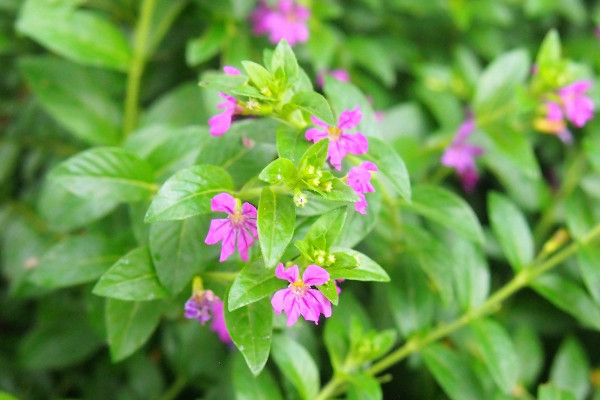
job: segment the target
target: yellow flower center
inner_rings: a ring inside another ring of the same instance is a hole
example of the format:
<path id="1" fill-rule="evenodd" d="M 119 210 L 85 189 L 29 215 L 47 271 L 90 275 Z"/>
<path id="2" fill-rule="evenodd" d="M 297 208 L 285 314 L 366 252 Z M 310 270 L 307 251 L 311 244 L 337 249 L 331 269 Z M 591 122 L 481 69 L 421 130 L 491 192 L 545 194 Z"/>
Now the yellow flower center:
<path id="1" fill-rule="evenodd" d="M 242 214 L 241 210 L 236 210 L 234 213 L 229 215 L 229 219 L 231 223 L 235 228 L 239 228 L 243 226 L 246 220 L 246 217 Z"/>
<path id="2" fill-rule="evenodd" d="M 306 293 L 308 291 L 309 287 L 305 285 L 303 281 L 299 279 L 292 283 L 288 286 L 289 288 L 296 297 L 303 297 Z"/>
<path id="3" fill-rule="evenodd" d="M 342 131 L 340 128 L 336 127 L 328 127 L 327 130 L 328 135 L 330 139 L 330 140 L 335 141 L 339 140 L 339 139 L 341 135 Z"/>

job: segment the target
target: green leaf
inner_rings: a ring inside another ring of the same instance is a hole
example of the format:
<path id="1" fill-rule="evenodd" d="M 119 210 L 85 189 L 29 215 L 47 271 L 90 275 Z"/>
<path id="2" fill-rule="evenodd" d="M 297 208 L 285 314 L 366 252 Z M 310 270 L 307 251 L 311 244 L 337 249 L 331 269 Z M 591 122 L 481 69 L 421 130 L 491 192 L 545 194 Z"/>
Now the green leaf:
<path id="1" fill-rule="evenodd" d="M 356 268 L 348 269 L 345 268 L 341 269 L 329 269 L 328 271 L 331 279 L 345 279 L 363 281 L 390 282 L 389 274 L 377 263 L 365 255 L 352 249 L 342 248 L 333 248 L 332 250 L 336 252 L 344 252 L 356 258 L 358 258 L 359 264 Z"/>
<path id="2" fill-rule="evenodd" d="M 381 191 L 377 190 L 376 192 L 366 193 L 365 196 L 368 206 L 366 214 L 362 214 L 356 211 L 354 205 L 348 205 L 348 213 L 344 227 L 340 236 L 337 241 L 338 245 L 344 247 L 353 247 L 362 240 L 368 237 L 371 232 L 378 222 L 381 212 L 382 198 Z"/>
<path id="3" fill-rule="evenodd" d="M 296 221 L 295 208 L 292 198 L 290 196 L 277 194 L 267 186 L 262 191 L 259 203 L 257 225 L 260 245 L 266 268 L 273 268 L 279 261 L 287 246 L 290 242 L 293 236 Z"/>
<path id="4" fill-rule="evenodd" d="M 98 13 L 86 10 L 77 10 L 71 5 L 49 0 L 27 0 L 23 6 L 16 25 L 17 30 L 37 41 L 52 51 L 78 63 L 115 69 L 121 71 L 126 71 L 131 61 L 132 52 L 127 40 L 121 31 Z"/>
<path id="5" fill-rule="evenodd" d="M 49 57 L 28 57 L 19 59 L 19 68 L 44 109 L 63 126 L 74 135 L 90 144 L 97 145 L 111 145 L 119 143 L 122 115 L 120 105 L 115 102 L 107 91 L 105 86 L 120 86 L 123 82 L 121 77 L 103 72 L 82 67 L 60 59 Z"/>
<path id="6" fill-rule="evenodd" d="M 482 250 L 469 241 L 457 238 L 450 243 L 455 266 L 452 270 L 456 297 L 463 310 L 470 310 L 479 307 L 486 299 L 489 293 L 490 287 L 490 271 L 485 257 Z"/>
<path id="7" fill-rule="evenodd" d="M 333 279 L 331 279 L 324 284 L 317 287 L 317 288 L 333 305 L 337 305 L 338 303 L 339 298 L 337 290 L 337 288 Z"/>
<path id="8" fill-rule="evenodd" d="M 509 394 L 513 392 L 517 384 L 519 370 L 514 366 L 518 364 L 518 358 L 514 346 L 510 337 L 502 325 L 491 319 L 485 319 L 476 321 L 471 324 L 471 328 L 482 355 L 483 360 L 497 385 L 504 393 Z"/>
<path id="9" fill-rule="evenodd" d="M 193 276 L 206 269 L 208 262 L 217 256 L 220 251 L 220 244 L 213 246 L 209 246 L 204 243 L 204 239 L 208 231 L 210 220 L 209 216 L 201 216 L 175 221 L 159 222 L 151 224 L 149 240 L 151 254 L 158 277 L 162 285 L 167 291 L 172 296 L 180 292 L 191 280 Z"/>
<path id="10" fill-rule="evenodd" d="M 261 300 L 237 309 L 233 311 L 229 311 L 229 306 L 224 307 L 225 311 L 225 320 L 227 328 L 232 340 L 243 355 L 251 372 L 256 376 L 262 371 L 268 359 L 271 345 L 272 333 L 273 312 L 270 300 L 265 298 Z"/>
<path id="11" fill-rule="evenodd" d="M 448 396 L 453 400 L 480 400 L 486 398 L 484 391 L 469 364 L 464 358 L 457 353 L 442 345 L 436 343 L 425 348 L 422 353 L 426 365 L 429 370 Z"/>
<path id="12" fill-rule="evenodd" d="M 19 400 L 18 398 L 6 392 L 2 391 L 0 391 L 0 400 Z"/>
<path id="13" fill-rule="evenodd" d="M 279 158 L 266 166 L 259 175 L 259 179 L 271 184 L 288 184 L 292 186 L 294 185 L 297 179 L 297 172 L 296 167 L 291 160 L 284 158 Z"/>
<path id="14" fill-rule="evenodd" d="M 299 130 L 287 125 L 281 125 L 277 130 L 276 139 L 277 151 L 280 157 L 289 159 L 296 163 L 300 160 L 302 156 L 310 146 L 310 142 L 305 139 L 305 135 L 303 130 Z"/>
<path id="15" fill-rule="evenodd" d="M 160 301 L 131 302 L 108 298 L 106 302 L 106 325 L 111 358 L 115 362 L 121 361 L 132 354 L 148 340 L 158 325 L 162 311 L 162 307 Z"/>
<path id="16" fill-rule="evenodd" d="M 70 237 L 54 246 L 50 249 L 40 258 L 39 263 L 30 275 L 30 280 L 40 286 L 50 288 L 60 288 L 72 286 L 95 280 L 103 274 L 121 255 L 121 247 L 104 236 L 96 234 L 87 234 L 87 235 Z"/>
<path id="17" fill-rule="evenodd" d="M 321 197 L 327 201 L 340 202 L 356 202 L 360 200 L 355 191 L 349 186 L 338 178 L 331 179 L 332 187 L 329 192 L 324 192 L 320 193 Z"/>
<path id="18" fill-rule="evenodd" d="M 557 307 L 570 314 L 578 320 L 585 326 L 588 326 L 600 331 L 600 306 L 594 302 L 582 288 L 573 282 L 556 274 L 551 273 L 547 273 L 536 279 L 532 286 L 537 292 Z"/>
<path id="19" fill-rule="evenodd" d="M 588 244 L 588 245 L 580 247 L 577 253 L 577 260 L 581 275 L 586 286 L 596 303 L 600 304 L 600 270 L 598 267 L 600 264 L 600 249 L 596 246 L 592 244 Z"/>
<path id="20" fill-rule="evenodd" d="M 185 219 L 194 216 L 211 212 L 211 199 L 218 194 L 233 190 L 233 182 L 231 177 L 226 171 L 219 167 L 211 165 L 196 165 L 180 171 L 167 180 L 158 192 L 151 204 L 144 219 L 145 222 L 150 222 Z"/>
<path id="21" fill-rule="evenodd" d="M 350 382 L 351 385 L 349 390 L 347 400 L 383 400 L 383 394 L 379 382 L 372 376 L 365 374 L 352 374 Z"/>
<path id="22" fill-rule="evenodd" d="M 483 243 L 484 239 L 482 228 L 474 212 L 464 199 L 449 191 L 443 188 L 430 185 L 421 185 L 414 188 L 412 198 L 412 202 L 403 204 L 407 208 L 447 227 L 454 230 L 467 239 L 479 243 Z"/>
<path id="23" fill-rule="evenodd" d="M 301 158 L 298 165 L 298 170 L 300 174 L 305 173 L 310 166 L 319 171 L 323 166 L 325 162 L 327 155 L 329 143 L 329 139 L 323 139 L 314 144 L 308 148 Z"/>
<path id="24" fill-rule="evenodd" d="M 259 91 L 264 88 L 268 88 L 270 83 L 273 81 L 273 77 L 269 71 L 259 64 L 249 61 L 242 61 L 242 64 L 248 76 L 254 85 Z"/>
<path id="25" fill-rule="evenodd" d="M 277 45 L 271 59 L 271 68 L 270 70 L 277 78 L 278 74 L 278 70 L 282 72 L 287 83 L 290 84 L 297 80 L 299 75 L 299 67 L 293 51 L 288 43 L 284 38 Z"/>
<path id="26" fill-rule="evenodd" d="M 543 73 L 543 70 L 554 66 L 561 61 L 561 47 L 560 38 L 556 30 L 552 29 L 546 34 L 538 52 L 535 63 L 540 73 Z"/>
<path id="27" fill-rule="evenodd" d="M 531 231 L 523 214 L 507 197 L 495 192 L 491 192 L 488 197 L 488 212 L 491 226 L 498 240 L 509 263 L 515 270 L 519 270 L 530 263 L 534 257 L 534 245 Z"/>
<path id="28" fill-rule="evenodd" d="M 300 92 L 295 94 L 290 101 L 290 105 L 302 110 L 331 126 L 336 126 L 337 124 L 330 106 L 326 99 L 321 95 L 315 92 Z"/>
<path id="29" fill-rule="evenodd" d="M 229 289 L 228 300 L 229 311 L 233 311 L 241 307 L 259 300 L 272 294 L 276 291 L 285 287 L 288 284 L 276 277 L 272 269 L 266 269 L 262 262 L 255 262 L 247 265 L 241 270 Z"/>
<path id="30" fill-rule="evenodd" d="M 244 85 L 247 83 L 248 77 L 241 75 L 230 75 L 219 73 L 211 72 L 213 73 L 207 73 L 202 75 L 202 79 L 199 83 L 200 86 L 208 89 L 215 90 L 222 92 L 226 94 L 232 94 L 233 89 Z"/>
<path id="31" fill-rule="evenodd" d="M 561 390 L 553 385 L 549 384 L 539 385 L 538 392 L 538 400 L 577 400 L 574 394 L 568 391 Z"/>
<path id="32" fill-rule="evenodd" d="M 300 399 L 311 400 L 315 399 L 320 386 L 319 379 L 319 372 L 316 364 L 306 349 L 289 337 L 281 335 L 277 335 L 273 337 L 272 354 L 273 359 L 279 368 L 281 372 L 294 386 L 300 395 Z"/>
<path id="33" fill-rule="evenodd" d="M 226 38 L 226 30 L 224 24 L 213 21 L 205 33 L 199 38 L 188 40 L 186 47 L 186 52 L 185 56 L 187 65 L 193 67 L 198 65 L 203 62 L 208 60 L 218 54 Z"/>
<path id="34" fill-rule="evenodd" d="M 347 39 L 345 45 L 350 53 L 351 53 L 355 63 L 363 67 L 377 77 L 388 88 L 392 87 L 396 81 L 396 73 L 392 54 L 387 47 L 385 43 L 369 38 L 362 36 L 356 36 Z"/>
<path id="35" fill-rule="evenodd" d="M 320 249 L 321 250 L 328 251 L 341 233 L 347 214 L 347 207 L 339 207 L 324 214 L 317 219 L 311 226 L 306 235 L 306 241 L 310 243 L 318 243 L 322 240 L 325 244 L 325 247 Z"/>
<path id="36" fill-rule="evenodd" d="M 94 288 L 93 293 L 99 296 L 102 296 L 131 301 L 146 301 L 166 297 L 167 293 L 161 285 L 157 277 L 147 245 L 133 250 L 117 261 L 101 278 Z"/>
<path id="37" fill-rule="evenodd" d="M 563 340 L 558 350 L 551 367 L 550 372 L 550 382 L 559 388 L 573 393 L 578 400 L 586 399 L 590 391 L 590 366 L 586 351 L 578 340 L 574 337 L 570 336 Z"/>
<path id="38" fill-rule="evenodd" d="M 538 380 L 539 375 L 544 367 L 544 352 L 540 338 L 536 331 L 532 326 L 522 324 L 517 327 L 514 336 L 514 343 L 517 356 L 519 360 L 519 380 L 529 387 Z"/>
<path id="39" fill-rule="evenodd" d="M 235 357 L 233 367 L 233 383 L 235 391 L 235 400 L 284 400 L 276 382 L 269 370 L 265 368 L 258 377 L 251 374 L 242 357 Z"/>
<path id="40" fill-rule="evenodd" d="M 485 118 L 510 102 L 516 95 L 516 89 L 518 85 L 523 84 L 530 72 L 530 64 L 528 52 L 522 49 L 511 51 L 500 56 L 491 63 L 482 74 L 479 79 L 476 88 L 473 104 L 477 120 Z"/>
<path id="41" fill-rule="evenodd" d="M 148 163 L 122 148 L 100 147 L 85 151 L 74 156 L 61 163 L 52 170 L 50 177 L 55 182 L 59 183 L 76 195 L 86 198 L 102 199 L 108 201 L 134 202 L 148 198 L 155 190 L 156 186 L 153 182 L 153 172 Z"/>
<path id="42" fill-rule="evenodd" d="M 375 174 L 381 173 L 387 178 L 399 195 L 409 202 L 411 199 L 411 189 L 409 175 L 403 160 L 395 150 L 388 144 L 376 138 L 369 138 L 369 152 L 362 157 L 376 164 L 379 170 Z"/>

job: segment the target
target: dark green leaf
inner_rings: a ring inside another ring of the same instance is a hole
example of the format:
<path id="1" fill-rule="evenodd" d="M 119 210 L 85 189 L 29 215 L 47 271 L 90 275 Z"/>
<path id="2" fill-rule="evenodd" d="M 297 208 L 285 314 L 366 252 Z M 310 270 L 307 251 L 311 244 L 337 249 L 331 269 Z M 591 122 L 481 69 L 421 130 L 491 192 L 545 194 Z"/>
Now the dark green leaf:
<path id="1" fill-rule="evenodd" d="M 478 308 L 484 302 L 488 295 L 490 288 L 490 272 L 484 255 L 481 249 L 477 247 L 471 242 L 457 238 L 451 242 L 451 248 L 455 263 L 455 267 L 452 271 L 453 273 L 455 293 L 458 301 L 464 310 L 468 310 Z"/>
<path id="2" fill-rule="evenodd" d="M 273 339 L 273 350 L 272 355 L 274 360 L 281 372 L 295 387 L 303 400 L 311 400 L 315 399 L 320 386 L 319 379 L 319 371 L 314 361 L 308 352 L 299 344 L 287 336 L 277 335 Z"/>
<path id="3" fill-rule="evenodd" d="M 227 328 L 232 340 L 243 355 L 250 370 L 256 376 L 262 371 L 268 359 L 271 345 L 273 312 L 270 300 L 265 298 L 261 300 L 237 309 L 233 311 L 228 311 L 228 305 L 225 306 L 225 320 Z"/>
<path id="4" fill-rule="evenodd" d="M 534 256 L 534 246 L 531 232 L 523 213 L 509 199 L 497 193 L 493 192 L 488 195 L 488 210 L 491 226 L 499 242 L 510 265 L 516 270 L 521 269 L 532 261 Z"/>
<path id="5" fill-rule="evenodd" d="M 279 261 L 286 248 L 293 236 L 296 221 L 295 208 L 292 198 L 290 196 L 277 194 L 268 187 L 265 187 L 262 192 L 258 208 L 258 218 L 257 225 L 260 245 L 264 261 L 267 268 L 273 268 Z"/>
<path id="6" fill-rule="evenodd" d="M 294 185 L 297 178 L 297 171 L 295 165 L 291 160 L 284 158 L 278 158 L 264 168 L 259 175 L 259 179 L 271 184 L 285 184 Z"/>
<path id="7" fill-rule="evenodd" d="M 429 185 L 421 185 L 413 189 L 412 202 L 404 204 L 407 208 L 447 227 L 454 230 L 469 240 L 480 243 L 484 241 L 482 228 L 474 212 L 465 200 L 453 193 L 443 188 Z"/>
<path id="8" fill-rule="evenodd" d="M 160 302 L 156 301 L 132 302 L 108 298 L 106 302 L 106 325 L 111 356 L 114 362 L 120 361 L 132 354 L 146 342 L 152 334 L 158 325 L 162 311 L 162 306 Z"/>
<path id="9" fill-rule="evenodd" d="M 259 376 L 255 376 L 251 374 L 242 357 L 235 357 L 233 368 L 233 383 L 236 394 L 235 400 L 283 400 L 278 385 L 268 369 L 264 369 Z"/>
<path id="10" fill-rule="evenodd" d="M 411 190 L 410 181 L 407 169 L 402 159 L 394 149 L 386 143 L 376 138 L 369 138 L 369 152 L 362 157 L 376 164 L 379 170 L 375 174 L 381 173 L 387 178 L 399 195 L 403 197 L 406 201 L 411 201 Z"/>
<path id="11" fill-rule="evenodd" d="M 550 382 L 559 388 L 573 393 L 578 400 L 586 399 L 590 389 L 590 382 L 589 378 L 590 372 L 590 367 L 586 351 L 578 340 L 573 337 L 568 337 L 563 341 L 558 350 L 551 367 L 550 372 Z"/>
<path id="12" fill-rule="evenodd" d="M 526 386 L 531 386 L 538 378 L 544 366 L 544 352 L 541 340 L 535 329 L 532 326 L 523 324 L 518 326 L 514 335 L 514 342 L 515 348 L 519 361 L 519 380 L 523 382 Z"/>
<path id="13" fill-rule="evenodd" d="M 379 382 L 373 377 L 366 374 L 353 374 L 350 381 L 351 385 L 349 390 L 347 400 L 380 400 L 384 398 L 382 392 Z"/>
<path id="14" fill-rule="evenodd" d="M 80 153 L 61 163 L 52 170 L 50 177 L 55 182 L 59 183 L 74 194 L 87 198 L 101 199 L 108 201 L 134 202 L 147 198 L 156 190 L 156 186 L 153 182 L 153 171 L 147 163 L 131 153 L 120 148 L 100 147 Z"/>
<path id="15" fill-rule="evenodd" d="M 315 92 L 300 92 L 295 94 L 290 101 L 290 104 L 304 111 L 331 126 L 335 126 L 337 125 L 330 106 L 326 99 L 321 95 Z"/>
<path id="16" fill-rule="evenodd" d="M 393 57 L 385 43 L 362 36 L 349 38 L 346 44 L 348 50 L 352 55 L 356 63 L 360 65 L 373 74 L 387 87 L 392 87 L 396 81 L 396 76 L 395 67 L 393 61 Z"/>
<path id="17" fill-rule="evenodd" d="M 266 269 L 262 262 L 256 262 L 245 266 L 233 282 L 229 290 L 228 301 L 229 310 L 233 311 L 241 307 L 259 300 L 274 293 L 276 291 L 286 286 L 285 282 L 276 277 L 272 269 Z"/>
<path id="18" fill-rule="evenodd" d="M 355 250 L 342 248 L 333 248 L 332 250 L 336 252 L 342 252 L 347 253 L 354 257 L 357 257 L 359 262 L 358 267 L 350 269 L 342 268 L 344 269 L 332 269 L 328 270 L 331 279 L 344 279 L 364 281 L 389 282 L 390 278 L 384 269 L 374 261 L 365 255 Z"/>
<path id="19" fill-rule="evenodd" d="M 471 328 L 482 355 L 483 360 L 497 385 L 504 393 L 509 394 L 513 392 L 517 383 L 519 370 L 514 366 L 518 364 L 518 358 L 514 346 L 510 337 L 502 325 L 491 319 L 484 319 L 472 323 Z"/>
<path id="20" fill-rule="evenodd" d="M 233 188 L 233 181 L 229 174 L 221 168 L 213 165 L 196 165 L 180 171 L 167 180 L 161 188 L 152 202 L 145 216 L 145 222 L 150 222 L 185 219 L 196 215 L 211 213 L 211 199 L 218 194 L 225 192 L 230 192 Z"/>
<path id="21" fill-rule="evenodd" d="M 122 300 L 137 301 L 145 301 L 160 298 L 167 296 L 166 292 L 159 281 L 151 259 L 148 247 L 144 246 L 133 250 L 124 256 L 113 265 L 101 278 L 94 288 L 93 293 L 97 295 L 114 298 Z"/>

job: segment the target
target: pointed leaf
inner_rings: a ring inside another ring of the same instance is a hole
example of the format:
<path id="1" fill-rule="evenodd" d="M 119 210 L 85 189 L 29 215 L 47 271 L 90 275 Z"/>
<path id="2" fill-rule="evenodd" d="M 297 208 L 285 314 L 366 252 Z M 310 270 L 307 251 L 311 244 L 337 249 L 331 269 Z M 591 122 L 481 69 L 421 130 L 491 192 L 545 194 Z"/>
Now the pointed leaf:
<path id="1" fill-rule="evenodd" d="M 337 124 L 330 106 L 326 99 L 321 95 L 315 92 L 299 92 L 293 96 L 290 102 L 291 105 L 306 112 L 324 122 L 330 126 L 336 126 Z"/>
<path id="2" fill-rule="evenodd" d="M 292 198 L 286 195 L 275 194 L 269 187 L 265 187 L 262 192 L 258 208 L 258 220 L 257 225 L 260 245 L 265 264 L 267 268 L 272 268 L 278 263 L 286 248 L 293 236 L 296 221 L 295 208 Z"/>
<path id="3" fill-rule="evenodd" d="M 379 170 L 375 174 L 381 173 L 387 178 L 399 195 L 407 201 L 411 201 L 411 189 L 409 175 L 405 163 L 397 152 L 385 142 L 375 138 L 369 138 L 369 152 L 362 157 L 376 164 Z"/>
<path id="4" fill-rule="evenodd" d="M 276 335 L 273 339 L 273 350 L 272 355 L 274 360 L 281 372 L 295 387 L 303 400 L 311 400 L 315 399 L 320 386 L 318 369 L 310 354 L 299 344 L 289 337 L 281 335 Z"/>
<path id="5" fill-rule="evenodd" d="M 241 307 L 259 300 L 274 293 L 276 291 L 288 285 L 287 281 L 283 281 L 276 277 L 273 270 L 265 268 L 262 262 L 256 262 L 245 266 L 240 272 L 232 284 L 229 290 L 228 301 L 229 311 L 233 311 Z"/>

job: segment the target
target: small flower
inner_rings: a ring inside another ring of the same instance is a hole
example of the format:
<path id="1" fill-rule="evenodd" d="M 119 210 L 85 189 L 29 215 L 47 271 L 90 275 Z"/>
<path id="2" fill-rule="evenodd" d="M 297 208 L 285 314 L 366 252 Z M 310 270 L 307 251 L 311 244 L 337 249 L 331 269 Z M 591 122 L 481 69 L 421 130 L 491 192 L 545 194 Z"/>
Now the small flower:
<path id="1" fill-rule="evenodd" d="M 210 327 L 213 331 L 217 333 L 221 341 L 225 343 L 231 343 L 231 339 L 225 325 L 224 316 L 223 303 L 218 296 L 214 295 L 212 291 L 203 289 L 202 280 L 200 277 L 195 277 L 193 283 L 193 293 L 191 297 L 185 304 L 185 311 L 184 316 L 189 319 L 195 319 L 204 325 L 208 320 L 213 320 Z"/>
<path id="2" fill-rule="evenodd" d="M 319 317 L 321 313 L 327 318 L 331 316 L 331 305 L 329 301 L 319 290 L 310 288 L 312 286 L 325 284 L 329 279 L 329 275 L 326 270 L 316 265 L 309 265 L 303 273 L 302 279 L 299 279 L 299 272 L 297 264 L 285 270 L 284 266 L 281 262 L 276 269 L 276 276 L 280 279 L 288 280 L 290 284 L 288 288 L 277 291 L 272 298 L 271 303 L 276 313 L 280 314 L 283 309 L 288 317 L 287 326 L 293 325 L 301 314 L 306 321 L 312 321 L 318 324 Z"/>
<path id="3" fill-rule="evenodd" d="M 344 69 L 332 69 L 334 70 L 323 71 L 317 75 L 317 83 L 319 87 L 324 87 L 324 77 L 327 75 L 332 77 L 342 82 L 350 82 L 350 75 L 348 71 Z"/>
<path id="4" fill-rule="evenodd" d="M 232 340 L 229 334 L 225 323 L 224 312 L 224 305 L 222 301 L 217 298 L 217 301 L 213 303 L 212 310 L 213 316 L 213 320 L 211 324 L 210 329 L 214 331 L 219 337 L 221 341 L 227 344 L 232 343 Z"/>
<path id="5" fill-rule="evenodd" d="M 246 202 L 240 207 L 240 202 L 227 193 L 221 193 L 212 198 L 211 205 L 212 211 L 219 211 L 229 213 L 228 219 L 215 219 L 211 221 L 209 231 L 205 240 L 206 244 L 212 245 L 222 240 L 222 249 L 220 257 L 220 262 L 225 261 L 235 250 L 236 240 L 237 238 L 237 248 L 243 261 L 248 261 L 247 251 L 254 243 L 254 239 L 258 238 L 256 224 L 257 212 L 254 206 Z"/>
<path id="6" fill-rule="evenodd" d="M 329 137 L 329 144 L 327 158 L 333 167 L 340 171 L 342 160 L 347 154 L 362 154 L 368 152 L 368 142 L 366 137 L 360 132 L 352 133 L 346 133 L 345 131 L 355 128 L 361 120 L 362 116 L 358 105 L 354 110 L 347 110 L 342 112 L 335 127 L 330 126 L 313 116 L 311 116 L 313 123 L 324 129 L 314 128 L 308 129 L 305 134 L 306 139 L 315 143 L 325 138 Z"/>
<path id="7" fill-rule="evenodd" d="M 363 193 L 374 192 L 376 191 L 370 182 L 372 175 L 370 173 L 378 170 L 377 166 L 371 162 L 365 161 L 360 165 L 350 169 L 347 176 L 346 182 L 357 194 L 361 200 L 355 203 L 355 210 L 362 214 L 366 214 L 367 201 Z"/>
<path id="8" fill-rule="evenodd" d="M 443 165 L 454 168 L 460 177 L 463 188 L 466 192 L 471 192 L 474 188 L 479 178 L 474 158 L 483 154 L 483 149 L 477 146 L 472 145 L 466 142 L 475 129 L 475 123 L 472 117 L 468 116 L 467 118 L 459 128 L 451 144 L 445 151 L 442 157 L 441 161 Z"/>
<path id="9" fill-rule="evenodd" d="M 563 111 L 559 104 L 555 102 L 549 101 L 545 103 L 546 113 L 545 118 L 540 118 L 536 120 L 534 124 L 537 129 L 543 132 L 553 134 L 555 135 L 566 144 L 571 144 L 573 139 L 571 132 L 567 129 Z"/>
<path id="10" fill-rule="evenodd" d="M 208 123 L 210 127 L 209 133 L 214 136 L 221 136 L 229 130 L 234 115 L 242 112 L 242 109 L 237 104 L 237 100 L 233 97 L 220 92 L 219 94 L 225 101 L 218 104 L 216 108 L 223 109 L 221 113 L 209 118 Z M 241 75 L 240 71 L 233 67 L 229 66 L 223 68 L 226 75 Z"/>
<path id="11" fill-rule="evenodd" d="M 306 23 L 310 16 L 310 10 L 298 4 L 292 0 L 280 0 L 277 4 L 275 9 L 269 8 L 263 1 L 259 1 L 259 5 L 250 16 L 250 20 L 253 25 L 253 33 L 257 35 L 268 34 L 271 42 L 275 44 L 284 38 L 292 46 L 297 43 L 307 42 L 309 35 L 309 31 Z"/>
<path id="12" fill-rule="evenodd" d="M 592 101 L 589 97 L 585 96 L 585 92 L 590 89 L 593 84 L 591 81 L 577 81 L 558 90 L 565 113 L 567 119 L 577 127 L 583 127 L 589 119 L 593 118 L 594 109 L 594 105 Z"/>

